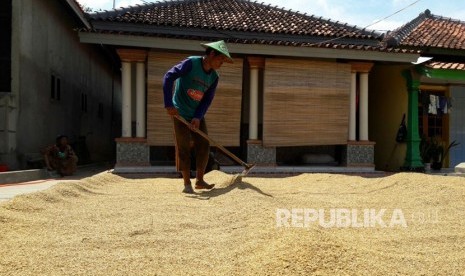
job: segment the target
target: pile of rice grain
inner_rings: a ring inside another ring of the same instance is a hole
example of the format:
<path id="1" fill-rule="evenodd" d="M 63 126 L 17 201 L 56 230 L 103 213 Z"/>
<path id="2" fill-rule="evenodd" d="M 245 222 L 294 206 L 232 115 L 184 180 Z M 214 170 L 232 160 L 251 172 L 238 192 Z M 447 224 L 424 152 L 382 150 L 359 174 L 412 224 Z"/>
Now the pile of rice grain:
<path id="1" fill-rule="evenodd" d="M 178 179 L 155 178 L 151 179 L 128 179 L 108 173 L 103 173 L 72 183 L 61 183 L 46 191 L 17 197 L 0 205 L 0 275 L 90 275 L 278 275 L 395 275 L 460 275 L 465 269 L 465 178 L 403 173 L 381 178 L 368 178 L 330 174 L 306 174 L 285 178 L 244 178 L 242 182 L 229 185 L 232 176 L 218 171 L 214 171 L 206 175 L 207 182 L 218 184 L 216 189 L 191 196 L 182 194 L 182 181 Z M 276 227 L 276 211 L 278 209 L 303 208 L 329 210 L 333 208 L 403 210 L 408 227 L 324 228 L 315 223 L 305 227 Z M 422 213 L 427 218 L 422 221 L 418 219 Z"/>

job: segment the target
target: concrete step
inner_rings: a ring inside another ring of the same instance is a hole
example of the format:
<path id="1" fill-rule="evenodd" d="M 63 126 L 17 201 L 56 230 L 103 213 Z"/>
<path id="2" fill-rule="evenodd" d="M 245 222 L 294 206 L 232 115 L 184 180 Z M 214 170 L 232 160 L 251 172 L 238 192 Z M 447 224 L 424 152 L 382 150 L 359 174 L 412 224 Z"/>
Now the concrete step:
<path id="1" fill-rule="evenodd" d="M 44 169 L 34 169 L 32 170 L 26 170 L 14 171 L 0 172 L 0 184 L 5 184 L 16 183 L 32 181 L 42 179 L 48 178 L 49 176 L 48 171 Z"/>
<path id="2" fill-rule="evenodd" d="M 0 185 L 5 184 L 11 184 L 18 183 L 27 182 L 46 179 L 57 179 L 62 177 L 55 171 L 49 171 L 45 169 L 34 169 L 30 170 L 20 170 L 14 171 L 0 172 Z M 101 170 L 106 169 L 110 169 L 111 165 L 104 163 L 92 163 L 94 164 L 89 164 L 78 166 L 77 171 L 74 176 L 78 177 L 82 174 L 91 171 Z"/>
<path id="3" fill-rule="evenodd" d="M 248 176 L 261 176 L 259 177 L 268 176 L 272 177 L 275 176 L 288 176 L 306 173 L 328 173 L 347 174 L 362 175 L 381 176 L 385 174 L 385 172 L 375 170 L 374 167 L 353 167 L 331 166 L 257 166 L 249 172 Z M 180 173 L 176 172 L 175 166 L 133 166 L 135 167 L 124 166 L 118 167 L 117 165 L 112 172 L 116 174 L 137 176 L 138 177 L 147 176 L 151 175 L 161 177 L 179 177 Z M 221 166 L 220 171 L 232 174 L 240 173 L 245 169 L 241 166 Z"/>

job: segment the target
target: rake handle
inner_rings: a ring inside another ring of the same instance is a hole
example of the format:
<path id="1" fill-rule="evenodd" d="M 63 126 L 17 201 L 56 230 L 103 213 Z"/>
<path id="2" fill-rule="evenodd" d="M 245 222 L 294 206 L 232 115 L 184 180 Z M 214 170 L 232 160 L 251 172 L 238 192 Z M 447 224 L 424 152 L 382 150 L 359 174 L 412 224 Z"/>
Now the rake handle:
<path id="1" fill-rule="evenodd" d="M 196 129 L 192 129 L 193 131 L 197 133 L 205 139 L 209 141 L 212 145 L 218 148 L 224 153 L 234 160 L 238 163 L 247 168 L 247 169 L 253 166 L 246 163 L 239 158 L 223 146 L 219 144 L 208 136 L 207 134 L 199 129 L 194 128 Z M 178 115 L 173 116 L 184 124 L 189 127 L 192 125 L 188 122 L 182 117 Z"/>

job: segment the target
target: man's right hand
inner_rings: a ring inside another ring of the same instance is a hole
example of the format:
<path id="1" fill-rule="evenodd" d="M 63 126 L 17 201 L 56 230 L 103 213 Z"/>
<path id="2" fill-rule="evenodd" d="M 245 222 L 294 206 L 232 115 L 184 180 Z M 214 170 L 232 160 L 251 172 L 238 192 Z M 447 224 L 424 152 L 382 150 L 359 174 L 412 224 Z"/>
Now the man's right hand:
<path id="1" fill-rule="evenodd" d="M 178 112 L 176 108 L 174 107 L 168 107 L 166 108 L 168 115 L 173 116 L 174 116 L 178 115 Z"/>

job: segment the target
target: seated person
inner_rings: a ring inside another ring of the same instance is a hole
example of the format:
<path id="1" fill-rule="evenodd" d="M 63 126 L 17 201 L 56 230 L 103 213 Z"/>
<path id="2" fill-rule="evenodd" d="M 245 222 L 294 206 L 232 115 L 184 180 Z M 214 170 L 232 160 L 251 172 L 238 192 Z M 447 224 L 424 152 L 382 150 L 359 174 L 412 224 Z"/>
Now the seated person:
<path id="1" fill-rule="evenodd" d="M 72 148 L 68 143 L 68 137 L 65 135 L 61 135 L 56 138 L 56 144 L 52 145 L 48 147 L 43 151 L 45 163 L 49 171 L 55 170 L 62 176 L 68 176 L 73 174 L 77 170 L 77 166 L 78 158 L 74 152 Z"/>

